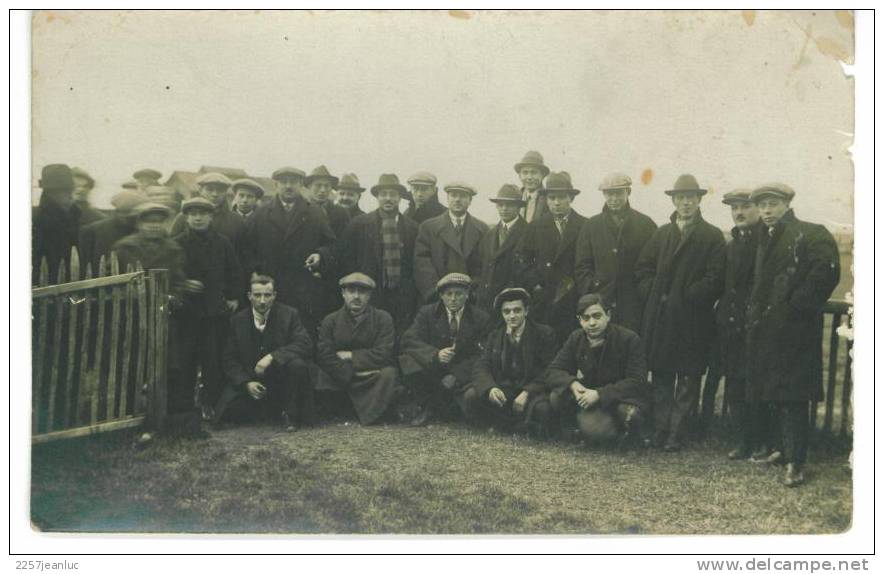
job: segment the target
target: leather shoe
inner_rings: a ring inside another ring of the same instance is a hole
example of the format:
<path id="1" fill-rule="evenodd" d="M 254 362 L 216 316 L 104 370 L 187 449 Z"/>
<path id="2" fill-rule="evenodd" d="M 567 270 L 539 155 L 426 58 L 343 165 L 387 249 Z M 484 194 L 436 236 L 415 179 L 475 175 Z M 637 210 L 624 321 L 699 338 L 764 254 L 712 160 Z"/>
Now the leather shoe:
<path id="1" fill-rule="evenodd" d="M 799 486 L 805 482 L 803 472 L 799 466 L 793 463 L 789 463 L 788 462 L 783 480 L 783 485 L 790 488 Z"/>

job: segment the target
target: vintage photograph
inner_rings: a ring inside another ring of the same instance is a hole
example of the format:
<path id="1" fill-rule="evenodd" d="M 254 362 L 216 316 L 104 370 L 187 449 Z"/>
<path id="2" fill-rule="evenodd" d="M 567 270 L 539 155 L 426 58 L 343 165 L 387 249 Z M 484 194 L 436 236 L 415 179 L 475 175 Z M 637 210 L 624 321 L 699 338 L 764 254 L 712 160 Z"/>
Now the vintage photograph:
<path id="1" fill-rule="evenodd" d="M 844 69 L 854 62 L 854 12 L 846 10 L 788 11 L 356 10 L 45 11 L 31 13 L 31 388 L 30 519 L 33 530 L 55 533 L 726 535 L 835 534 L 850 530 L 856 503 L 853 492 L 853 436 L 854 81 Z"/>

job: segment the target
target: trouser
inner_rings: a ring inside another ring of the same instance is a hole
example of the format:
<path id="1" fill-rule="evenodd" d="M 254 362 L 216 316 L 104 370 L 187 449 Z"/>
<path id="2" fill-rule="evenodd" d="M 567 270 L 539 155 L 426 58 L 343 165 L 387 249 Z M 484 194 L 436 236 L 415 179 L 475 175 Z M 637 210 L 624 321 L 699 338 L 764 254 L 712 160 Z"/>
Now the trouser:
<path id="1" fill-rule="evenodd" d="M 202 387 L 199 392 L 199 402 L 204 405 L 213 405 L 219 399 L 223 385 L 223 374 L 221 368 L 221 358 L 228 327 L 228 316 L 206 317 L 183 315 L 176 318 L 175 325 L 178 337 L 176 348 L 179 370 L 175 382 L 169 392 L 169 404 L 170 412 L 180 412 L 194 408 L 194 393 L 198 373 L 201 372 L 201 381 Z"/>
<path id="2" fill-rule="evenodd" d="M 462 381 L 457 381 L 455 387 L 449 389 L 442 383 L 443 379 L 448 373 L 442 370 L 430 368 L 409 377 L 407 385 L 413 400 L 421 409 L 429 411 L 432 415 L 449 419 L 456 418 L 468 408 L 465 402 L 465 395 L 469 385 Z"/>
<path id="3" fill-rule="evenodd" d="M 460 403 L 461 411 L 465 418 L 471 422 L 478 424 L 488 424 L 509 430 L 524 429 L 530 432 L 545 436 L 549 431 L 549 425 L 551 410 L 548 398 L 542 394 L 530 395 L 522 412 L 516 412 L 513 408 L 513 403 L 516 397 L 520 394 L 522 390 L 507 386 L 500 386 L 507 400 L 503 406 L 498 406 L 490 401 L 487 394 L 481 397 L 474 387 L 470 386 L 466 390 Z"/>
<path id="4" fill-rule="evenodd" d="M 272 363 L 261 377 L 256 375 L 255 380 L 263 384 L 267 391 L 263 399 L 255 399 L 249 394 L 244 385 L 236 388 L 230 385 L 225 388 L 215 408 L 215 422 L 219 422 L 223 419 L 240 422 L 260 418 L 271 420 L 278 417 L 284 412 L 288 414 L 294 424 L 312 424 L 314 412 L 313 397 L 313 389 L 306 364 L 300 360 L 294 360 L 286 364 Z"/>
<path id="5" fill-rule="evenodd" d="M 688 420 L 696 411 L 700 388 L 700 376 L 696 374 L 689 374 L 660 371 L 654 371 L 652 375 L 652 381 L 654 392 L 654 404 L 655 440 L 658 444 L 669 443 L 677 443 L 685 439 Z"/>
<path id="6" fill-rule="evenodd" d="M 762 402 L 746 402 L 746 379 L 742 377 L 727 377 L 725 389 L 725 399 L 732 418 L 739 447 L 749 451 L 754 451 L 763 446 L 773 446 L 774 439 L 771 435 L 770 420 L 770 404 Z"/>
<path id="7" fill-rule="evenodd" d="M 604 408 L 598 405 L 583 410 L 577 403 L 572 392 L 566 388 L 550 392 L 550 403 L 555 417 L 561 430 L 567 434 L 576 428 L 585 439 L 594 442 L 604 442 L 623 437 L 625 432 L 634 432 L 638 435 L 642 434 L 641 423 L 644 414 L 640 408 L 628 403 L 619 402 L 609 407 Z"/>
<path id="8" fill-rule="evenodd" d="M 799 467 L 803 466 L 806 461 L 810 430 L 809 417 L 810 401 L 784 401 L 772 403 L 779 420 L 779 427 L 781 432 L 782 450 L 784 457 L 784 462 L 794 464 Z"/>

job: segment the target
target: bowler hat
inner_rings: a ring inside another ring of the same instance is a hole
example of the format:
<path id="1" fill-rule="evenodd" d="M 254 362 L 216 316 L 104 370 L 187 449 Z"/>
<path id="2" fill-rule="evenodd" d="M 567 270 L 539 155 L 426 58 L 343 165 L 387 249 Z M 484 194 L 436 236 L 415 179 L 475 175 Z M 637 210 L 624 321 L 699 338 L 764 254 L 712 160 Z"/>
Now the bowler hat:
<path id="1" fill-rule="evenodd" d="M 545 165 L 543 157 L 539 152 L 531 150 L 531 151 L 526 152 L 522 160 L 514 165 L 515 172 L 518 174 L 523 167 L 532 166 L 540 169 L 544 178 L 550 173 L 550 169 Z"/>
<path id="2" fill-rule="evenodd" d="M 330 174 L 325 165 L 320 165 L 312 171 L 310 175 L 305 180 L 305 185 L 309 187 L 314 181 L 321 179 L 327 179 L 330 181 L 333 188 L 337 188 L 339 180 L 338 178 Z"/>
<path id="3" fill-rule="evenodd" d="M 211 202 L 203 197 L 197 196 L 184 201 L 181 205 L 181 212 L 186 214 L 188 210 L 199 209 L 203 209 L 214 213 L 215 209 L 215 205 Z"/>
<path id="4" fill-rule="evenodd" d="M 598 188 L 601 191 L 627 189 L 631 189 L 632 185 L 631 179 L 628 175 L 621 173 L 612 173 L 605 177 Z"/>
<path id="5" fill-rule="evenodd" d="M 406 188 L 400 184 L 398 177 L 394 174 L 381 174 L 379 178 L 378 183 L 371 188 L 371 194 L 377 196 L 380 190 L 385 189 L 395 189 L 402 195 L 408 192 Z"/>
<path id="6" fill-rule="evenodd" d="M 677 179 L 673 188 L 665 191 L 666 194 L 671 196 L 680 192 L 695 192 L 702 196 L 707 193 L 707 189 L 700 188 L 696 178 L 690 174 L 682 174 Z"/>
<path id="7" fill-rule="evenodd" d="M 449 273 L 442 277 L 436 284 L 436 291 L 440 293 L 447 287 L 452 286 L 460 286 L 468 289 L 472 287 L 472 280 L 468 275 L 461 273 Z"/>
<path id="8" fill-rule="evenodd" d="M 573 188 L 570 175 L 568 172 L 563 171 L 561 172 L 554 172 L 550 173 L 546 180 L 545 186 L 539 190 L 543 195 L 550 192 L 559 192 L 564 191 L 569 193 L 573 197 L 579 194 L 580 190 Z"/>
<path id="9" fill-rule="evenodd" d="M 499 190 L 497 196 L 488 200 L 495 203 L 517 203 L 524 206 L 526 203 L 522 197 L 522 191 L 514 185 L 510 184 L 504 184 Z"/>
<path id="10" fill-rule="evenodd" d="M 167 217 L 172 215 L 173 211 L 170 207 L 162 203 L 152 201 L 148 201 L 136 205 L 133 210 L 133 214 L 140 218 L 151 213 L 161 213 Z"/>
<path id="11" fill-rule="evenodd" d="M 76 178 L 77 177 L 87 180 L 90 188 L 95 187 L 95 181 L 93 177 L 89 173 L 82 169 L 78 167 L 72 167 L 71 170 L 72 176 Z"/>
<path id="12" fill-rule="evenodd" d="M 276 180 L 280 179 L 284 175 L 290 176 L 294 176 L 302 178 L 302 179 L 306 177 L 305 171 L 294 167 L 283 167 L 274 171 L 272 175 L 272 179 Z"/>
<path id="13" fill-rule="evenodd" d="M 127 213 L 132 211 L 138 204 L 145 202 L 145 199 L 143 195 L 129 190 L 125 190 L 114 195 L 111 200 L 111 203 L 116 210 L 121 213 Z"/>
<path id="14" fill-rule="evenodd" d="M 257 182 L 249 178 L 241 178 L 233 181 L 231 185 L 234 192 L 239 188 L 251 191 L 257 198 L 261 198 L 265 193 L 264 187 Z"/>
<path id="15" fill-rule="evenodd" d="M 425 171 L 419 171 L 411 176 L 407 179 L 407 183 L 412 184 L 436 185 L 437 179 L 435 175 L 429 172 Z"/>
<path id="16" fill-rule="evenodd" d="M 221 186 L 230 187 L 232 183 L 230 179 L 221 173 L 211 172 L 201 175 L 196 181 L 197 185 L 202 186 L 212 184 L 223 185 Z"/>
<path id="17" fill-rule="evenodd" d="M 728 205 L 732 205 L 742 203 L 749 203 L 752 201 L 751 196 L 751 191 L 747 189 L 736 189 L 727 193 L 723 196 L 722 203 Z"/>
<path id="18" fill-rule="evenodd" d="M 159 180 L 162 176 L 162 173 L 154 169 L 150 168 L 144 168 L 134 172 L 133 176 L 136 180 L 141 179 Z"/>
<path id="19" fill-rule="evenodd" d="M 450 193 L 454 191 L 458 191 L 462 192 L 467 193 L 472 196 L 478 195 L 475 188 L 468 184 L 463 182 L 453 182 L 444 186 L 444 190 L 446 193 Z"/>
<path id="20" fill-rule="evenodd" d="M 361 193 L 365 191 L 365 188 L 360 186 L 359 180 L 356 174 L 352 173 L 346 173 L 341 176 L 340 182 L 337 187 L 338 190 L 349 190 Z"/>
<path id="21" fill-rule="evenodd" d="M 41 171 L 41 177 L 39 181 L 40 187 L 45 190 L 72 190 L 74 186 L 72 172 L 69 166 L 65 164 L 51 164 L 43 167 Z"/>
<path id="22" fill-rule="evenodd" d="M 521 300 L 528 306 L 531 301 L 531 297 L 527 290 L 521 288 L 513 287 L 504 289 L 497 295 L 495 297 L 493 303 L 493 307 L 495 310 L 499 310 L 501 305 L 506 302 Z"/>
<path id="23" fill-rule="evenodd" d="M 370 277 L 364 273 L 356 272 L 345 276 L 339 280 L 339 286 L 344 287 L 352 285 L 361 286 L 370 289 L 376 289 L 376 282 Z"/>
<path id="24" fill-rule="evenodd" d="M 768 195 L 778 197 L 786 201 L 791 201 L 795 195 L 795 191 L 788 185 L 780 183 L 770 183 L 761 186 L 752 191 L 751 196 L 752 201 L 757 201 L 762 197 Z"/>

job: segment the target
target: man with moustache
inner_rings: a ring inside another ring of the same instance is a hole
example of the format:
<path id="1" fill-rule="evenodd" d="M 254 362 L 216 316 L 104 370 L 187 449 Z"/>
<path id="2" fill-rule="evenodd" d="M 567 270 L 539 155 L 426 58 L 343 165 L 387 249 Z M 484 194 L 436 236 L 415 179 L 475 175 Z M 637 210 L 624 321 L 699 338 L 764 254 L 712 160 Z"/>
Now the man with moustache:
<path id="1" fill-rule="evenodd" d="M 500 189 L 496 197 L 489 200 L 495 204 L 500 218 L 499 223 L 487 231 L 481 241 L 479 248 L 482 270 L 477 291 L 477 304 L 485 310 L 492 311 L 495 298 L 504 288 L 516 285 L 521 281 L 519 275 L 521 268 L 516 249 L 527 226 L 519 214 L 520 210 L 525 204 L 521 192 L 515 185 L 505 184 Z"/>
<path id="2" fill-rule="evenodd" d="M 444 187 L 448 200 L 448 211 L 420 224 L 414 250 L 414 260 L 415 278 L 422 301 L 430 302 L 437 294 L 436 289 L 439 279 L 451 273 L 458 273 L 473 276 L 481 276 L 481 259 L 478 247 L 479 242 L 488 229 L 487 225 L 469 214 L 468 209 L 477 191 L 470 185 L 460 182 L 453 182 Z"/>
<path id="3" fill-rule="evenodd" d="M 105 266 L 108 267 L 111 250 L 114 244 L 121 239 L 135 232 L 135 217 L 133 211 L 136 206 L 146 200 L 144 196 L 136 192 L 130 191 L 122 191 L 114 196 L 111 201 L 115 211 L 109 216 L 80 229 L 79 237 L 79 248 L 81 269 L 85 270 L 87 264 L 91 265 L 92 277 L 98 276 L 101 258 L 105 256 Z"/>
<path id="4" fill-rule="evenodd" d="M 700 201 L 706 190 L 699 187 L 696 178 L 688 173 L 678 178 L 673 188 L 664 192 L 671 197 L 675 208 L 669 223 L 657 228 L 640 255 L 635 270 L 640 292 L 646 301 L 641 330 L 654 390 L 655 444 L 668 452 L 680 450 L 685 437 L 688 418 L 695 414 L 699 396 L 700 380 L 707 367 L 715 330 L 714 305 L 722 291 L 725 241 L 721 230 L 703 220 L 700 211 Z"/>
<path id="5" fill-rule="evenodd" d="M 310 203 L 319 206 L 327 215 L 330 225 L 336 236 L 340 237 L 349 222 L 350 218 L 348 211 L 344 207 L 334 204 L 331 200 L 332 191 L 338 186 L 339 179 L 330 174 L 326 166 L 320 165 L 312 171 L 310 175 L 305 178 L 305 196 Z"/>
<path id="6" fill-rule="evenodd" d="M 530 224 L 522 238 L 519 253 L 524 270 L 521 274 L 521 283 L 530 292 L 535 303 L 533 314 L 536 320 L 553 328 L 559 341 L 564 341 L 577 326 L 573 310 L 580 295 L 575 276 L 576 242 L 587 220 L 571 208 L 572 201 L 581 191 L 573 187 L 570 176 L 567 172 L 553 172 L 547 177 L 546 186 L 540 191 L 549 210 Z"/>
<path id="7" fill-rule="evenodd" d="M 196 180 L 198 191 L 197 195 L 211 202 L 215 207 L 211 223 L 212 230 L 225 237 L 237 251 L 241 248 L 240 243 L 245 224 L 241 216 L 232 212 L 227 203 L 227 194 L 232 185 L 232 181 L 221 173 L 211 172 L 202 175 Z M 170 232 L 173 237 L 182 233 L 187 228 L 185 215 L 182 211 L 174 220 Z"/>
<path id="8" fill-rule="evenodd" d="M 656 229 L 656 224 L 647 216 L 633 209 L 630 204 L 632 182 L 630 177 L 621 173 L 613 173 L 605 178 L 599 186 L 605 200 L 602 212 L 588 219 L 577 241 L 575 272 L 579 293 L 597 293 L 603 296 L 611 310 L 611 320 L 636 332 L 640 330 L 644 302 L 638 291 L 638 287 L 634 271 L 635 264 L 641 251 Z"/>
<path id="9" fill-rule="evenodd" d="M 410 187 L 409 207 L 404 214 L 419 224 L 427 220 L 439 216 L 447 210 L 438 200 L 437 176 L 425 171 L 421 171 L 414 174 L 406 180 Z"/>
<path id="10" fill-rule="evenodd" d="M 338 197 L 337 204 L 347 210 L 351 220 L 356 217 L 365 213 L 359 206 L 359 202 L 362 194 L 366 189 L 360 186 L 358 177 L 353 173 L 344 173 L 341 177 L 337 187 Z"/>
<path id="11" fill-rule="evenodd" d="M 550 169 L 544 164 L 543 156 L 539 152 L 531 150 L 527 152 L 519 163 L 514 164 L 514 168 L 522 184 L 522 198 L 525 203 L 522 212 L 523 219 L 529 223 L 539 219 L 547 210 L 546 199 L 540 190 L 543 186 L 543 179 L 550 173 Z"/>
<path id="12" fill-rule="evenodd" d="M 74 166 L 71 170 L 74 181 L 73 199 L 80 211 L 80 216 L 79 223 L 81 228 L 103 219 L 107 216 L 102 212 L 92 206 L 90 202 L 90 196 L 95 186 L 95 181 L 89 173 L 82 169 Z"/>
<path id="13" fill-rule="evenodd" d="M 337 243 L 340 272 L 347 274 L 359 271 L 377 280 L 378 285 L 372 295 L 372 304 L 393 316 L 397 337 L 411 324 L 418 296 L 414 278 L 414 246 L 418 231 L 418 224 L 398 212 L 399 202 L 407 191 L 395 174 L 382 174 L 377 184 L 371 188 L 371 193 L 377 198 L 378 210 L 358 216 L 352 220 Z"/>
<path id="14" fill-rule="evenodd" d="M 246 178 L 242 178 L 232 182 L 231 189 L 234 195 L 233 198 L 231 211 L 238 216 L 245 222 L 254 212 L 265 193 L 264 187 L 252 179 Z"/>
<path id="15" fill-rule="evenodd" d="M 834 238 L 824 226 L 798 220 L 790 206 L 796 192 L 783 183 L 771 183 L 755 189 L 750 197 L 758 206 L 761 222 L 757 227 L 758 241 L 754 264 L 754 274 L 746 317 L 747 343 L 747 400 L 751 406 L 766 403 L 775 410 L 781 429 L 783 456 L 786 466 L 783 482 L 786 487 L 794 487 L 804 483 L 803 469 L 805 464 L 810 430 L 809 413 L 812 403 L 822 398 L 822 352 L 823 308 L 840 280 L 839 252 Z"/>

